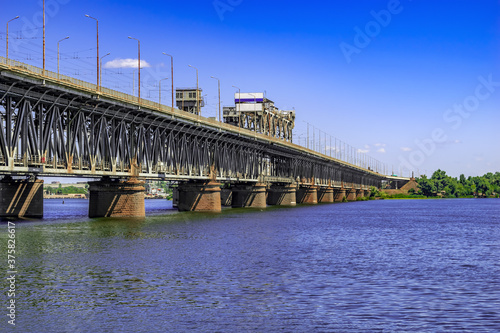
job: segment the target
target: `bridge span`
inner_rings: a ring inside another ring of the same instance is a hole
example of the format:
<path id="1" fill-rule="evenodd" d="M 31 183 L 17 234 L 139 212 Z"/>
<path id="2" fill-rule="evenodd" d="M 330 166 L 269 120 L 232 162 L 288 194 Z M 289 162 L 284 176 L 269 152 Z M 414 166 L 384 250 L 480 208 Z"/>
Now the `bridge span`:
<path id="1" fill-rule="evenodd" d="M 257 207 L 352 200 L 367 195 L 371 186 L 379 187 L 385 178 L 379 165 L 368 161 L 346 162 L 295 144 L 282 137 L 266 135 L 183 111 L 26 64 L 0 57 L 0 178 L 0 216 L 43 216 L 42 176 L 98 178 L 90 186 L 89 216 L 144 216 L 144 179 L 177 181 L 176 202 L 180 210 L 221 211 L 221 184 L 225 184 L 223 201 L 230 197 L 232 207 Z"/>

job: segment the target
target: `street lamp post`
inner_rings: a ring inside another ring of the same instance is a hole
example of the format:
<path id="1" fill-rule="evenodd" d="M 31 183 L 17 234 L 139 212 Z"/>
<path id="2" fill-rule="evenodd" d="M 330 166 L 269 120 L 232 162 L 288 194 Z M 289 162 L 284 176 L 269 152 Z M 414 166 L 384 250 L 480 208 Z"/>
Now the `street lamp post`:
<path id="1" fill-rule="evenodd" d="M 128 36 L 129 39 L 132 39 L 137 40 L 138 44 L 138 101 L 140 104 L 141 94 L 141 87 L 140 70 L 141 66 L 140 53 L 140 42 L 138 39 Z"/>
<path id="2" fill-rule="evenodd" d="M 100 65 L 99 70 L 100 68 L 99 79 L 99 88 L 101 88 L 102 84 L 102 59 L 106 58 L 105 57 L 110 55 L 110 53 L 107 53 L 107 54 L 101 57 L 100 60 Z"/>
<path id="3" fill-rule="evenodd" d="M 187 65 L 190 67 L 195 69 L 196 71 L 196 82 L 197 80 L 196 87 L 196 105 L 197 111 L 196 109 L 198 115 L 201 115 L 201 110 L 199 108 L 199 88 L 198 73 L 198 69 L 195 67 L 191 65 Z"/>
<path id="4" fill-rule="evenodd" d="M 97 79 L 97 83 L 96 83 L 99 90 L 100 77 L 99 76 L 100 71 L 99 68 L 99 59 L 100 61 L 99 54 L 99 31 L 98 20 L 95 18 L 87 14 L 85 16 L 89 18 L 94 19 L 96 22 L 97 40 L 97 75 L 96 73 Z"/>
<path id="5" fill-rule="evenodd" d="M 161 81 L 169 79 L 167 78 L 162 78 L 164 79 L 160 79 L 159 82 L 159 103 L 161 109 Z"/>
<path id="6" fill-rule="evenodd" d="M 232 87 L 237 88 L 239 93 L 238 98 L 238 104 L 242 103 L 241 102 L 241 93 L 240 88 L 233 85 Z M 238 112 L 239 124 L 239 128 L 241 128 L 241 107 L 240 105 L 240 110 Z M 236 110 L 236 106 L 235 104 L 235 108 Z"/>
<path id="7" fill-rule="evenodd" d="M 58 78 L 59 80 L 60 66 L 60 49 L 59 45 L 61 41 L 63 41 L 70 38 L 69 37 L 69 36 L 66 37 L 58 41 L 57 46 L 57 72 Z"/>
<path id="8" fill-rule="evenodd" d="M 173 112 L 174 108 L 174 89 L 173 72 L 173 56 L 164 52 L 163 53 L 163 54 L 169 56 L 171 59 L 171 90 L 172 88 L 171 97 L 172 95 L 171 104 L 171 108 Z"/>
<path id="9" fill-rule="evenodd" d="M 221 111 L 220 94 L 220 80 L 217 78 L 213 76 L 211 76 L 211 78 L 216 79 L 218 82 L 218 97 L 219 113 L 219 122 L 223 121 L 222 120 L 221 115 Z"/>
<path id="10" fill-rule="evenodd" d="M 8 31 L 9 22 L 10 22 L 19 18 L 19 16 L 16 16 L 16 17 L 8 21 L 6 25 L 6 56 L 7 60 L 9 58 L 8 51 L 9 47 L 8 49 L 9 43 L 8 45 L 9 29 Z"/>
<path id="11" fill-rule="evenodd" d="M 45 30 L 46 25 L 45 18 L 45 0 L 43 0 L 43 36 L 43 75 L 45 75 L 45 44 L 46 40 L 45 36 L 46 28 Z"/>

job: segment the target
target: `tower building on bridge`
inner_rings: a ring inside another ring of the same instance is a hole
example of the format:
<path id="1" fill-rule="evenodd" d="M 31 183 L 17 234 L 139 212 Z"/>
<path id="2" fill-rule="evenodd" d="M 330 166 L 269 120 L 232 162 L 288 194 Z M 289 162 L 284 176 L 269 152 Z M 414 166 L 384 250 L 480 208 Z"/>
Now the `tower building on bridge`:
<path id="1" fill-rule="evenodd" d="M 204 101 L 202 97 L 202 90 L 200 87 L 197 94 L 197 88 L 176 88 L 176 105 L 178 109 L 195 114 L 200 114 L 201 108 L 204 107 Z"/>
<path id="2" fill-rule="evenodd" d="M 223 114 L 224 122 L 229 124 L 261 133 L 270 136 L 283 139 L 287 141 L 291 141 L 295 118 L 295 110 L 280 110 L 275 106 L 273 101 L 265 97 L 263 93 L 235 93 L 235 107 L 223 107 Z"/>

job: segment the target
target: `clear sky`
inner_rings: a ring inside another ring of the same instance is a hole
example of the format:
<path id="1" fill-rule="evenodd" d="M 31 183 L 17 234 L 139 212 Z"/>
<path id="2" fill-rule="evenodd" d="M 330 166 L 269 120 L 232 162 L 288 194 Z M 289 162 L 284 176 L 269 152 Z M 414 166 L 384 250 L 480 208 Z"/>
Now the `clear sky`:
<path id="1" fill-rule="evenodd" d="M 408 176 L 410 170 L 430 174 L 440 167 L 454 177 L 462 173 L 473 176 L 500 170 L 500 2 L 496 0 L 472 1 L 377 0 L 367 1 L 254 1 L 248 0 L 162 1 L 46 0 L 47 12 L 46 37 L 47 69 L 57 71 L 57 42 L 67 36 L 71 38 L 60 42 L 60 73 L 94 82 L 96 78 L 96 23 L 85 14 L 99 19 L 100 56 L 110 53 L 103 61 L 103 86 L 131 93 L 134 85 L 133 72 L 137 57 L 137 42 L 126 37 L 131 36 L 140 40 L 142 65 L 149 66 L 141 71 L 142 97 L 157 101 L 159 97 L 159 80 L 170 76 L 170 59 L 161 52 L 174 55 L 174 87 L 196 87 L 196 71 L 187 65 L 198 67 L 200 84 L 207 104 L 201 113 L 206 116 L 217 116 L 217 82 L 209 76 L 220 78 L 223 105 L 233 105 L 234 84 L 244 92 L 265 92 L 280 109 L 296 109 L 295 142 L 304 144 L 307 125 L 309 121 L 312 141 L 312 126 L 344 141 L 388 165 L 390 171 Z M 9 57 L 42 67 L 42 0 L 2 1 L 0 13 L 0 54 L 5 55 L 6 22 L 19 14 L 20 18 L 9 23 Z M 162 102 L 170 105 L 170 80 L 162 82 Z"/>

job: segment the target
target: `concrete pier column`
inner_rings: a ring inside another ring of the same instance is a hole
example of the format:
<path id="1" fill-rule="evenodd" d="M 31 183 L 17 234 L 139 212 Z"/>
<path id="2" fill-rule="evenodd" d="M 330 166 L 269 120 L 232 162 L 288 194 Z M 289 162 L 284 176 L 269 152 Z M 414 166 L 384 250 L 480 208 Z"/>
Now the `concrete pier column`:
<path id="1" fill-rule="evenodd" d="M 232 207 L 235 208 L 242 207 L 265 208 L 267 207 L 266 200 L 266 185 L 263 183 L 259 183 L 255 184 L 241 184 L 235 185 L 232 189 Z"/>
<path id="2" fill-rule="evenodd" d="M 89 217 L 145 217 L 144 195 L 145 191 L 144 182 L 134 177 L 125 181 L 111 180 L 106 177 L 99 181 L 89 182 Z"/>
<path id="3" fill-rule="evenodd" d="M 213 181 L 202 181 L 198 182 L 188 182 L 179 184 L 179 198 L 178 207 L 179 211 L 194 211 L 217 212 L 221 212 L 221 194 L 220 183 Z"/>
<path id="4" fill-rule="evenodd" d="M 334 192 L 334 202 L 342 202 L 346 196 L 346 190 L 344 189 L 336 189 Z"/>
<path id="5" fill-rule="evenodd" d="M 362 189 L 358 190 L 357 189 L 356 194 L 357 198 L 364 198 L 365 196 L 365 191 Z"/>
<path id="6" fill-rule="evenodd" d="M 272 185 L 267 191 L 267 204 L 270 205 L 296 206 L 296 187 L 290 183 L 285 185 Z"/>
<path id="7" fill-rule="evenodd" d="M 172 192 L 172 204 L 173 208 L 177 208 L 178 207 L 179 199 L 179 192 L 178 187 L 173 187 Z"/>
<path id="8" fill-rule="evenodd" d="M 348 191 L 347 197 L 347 201 L 356 201 L 357 198 L 356 193 L 356 189 L 353 188 L 346 191 Z"/>
<path id="9" fill-rule="evenodd" d="M 233 192 L 231 188 L 222 188 L 221 191 L 221 205 L 224 206 L 231 206 L 232 204 L 233 196 Z"/>
<path id="10" fill-rule="evenodd" d="M 5 176 L 0 182 L 0 217 L 22 217 L 43 218 L 43 180 L 13 179 L 9 176 Z"/>
<path id="11" fill-rule="evenodd" d="M 315 186 L 301 186 L 297 188 L 296 196 L 297 202 L 297 203 L 310 204 L 316 204 L 318 203 L 317 194 L 317 187 Z"/>
<path id="12" fill-rule="evenodd" d="M 319 187 L 317 191 L 317 199 L 318 203 L 333 203 L 334 201 L 334 191 L 332 187 Z"/>

